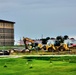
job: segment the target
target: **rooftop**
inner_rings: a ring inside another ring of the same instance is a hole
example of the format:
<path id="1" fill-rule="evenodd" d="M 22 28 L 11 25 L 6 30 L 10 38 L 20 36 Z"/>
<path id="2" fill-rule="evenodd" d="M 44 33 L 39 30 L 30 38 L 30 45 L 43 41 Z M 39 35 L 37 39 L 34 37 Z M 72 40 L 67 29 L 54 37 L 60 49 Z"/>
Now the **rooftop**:
<path id="1" fill-rule="evenodd" d="M 11 23 L 13 23 L 14 25 L 15 22 L 5 20 L 1 20 L 0 18 L 0 22 Z"/>

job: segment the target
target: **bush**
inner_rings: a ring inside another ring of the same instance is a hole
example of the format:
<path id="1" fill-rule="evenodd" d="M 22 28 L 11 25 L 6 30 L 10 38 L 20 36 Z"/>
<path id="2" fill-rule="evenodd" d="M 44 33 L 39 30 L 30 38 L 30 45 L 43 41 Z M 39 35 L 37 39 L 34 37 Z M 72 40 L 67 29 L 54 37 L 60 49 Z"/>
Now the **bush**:
<path id="1" fill-rule="evenodd" d="M 76 60 L 72 59 L 68 61 L 70 62 L 68 63 L 76 63 Z"/>
<path id="2" fill-rule="evenodd" d="M 30 60 L 34 59 L 39 60 L 44 60 L 57 61 L 64 61 L 62 60 L 69 62 L 76 62 L 75 58 L 76 60 L 76 56 L 63 56 L 59 57 L 49 56 L 50 57 L 42 56 L 34 56 L 28 57 L 30 56 L 26 57 L 23 57 L 23 59 L 27 59 Z"/>

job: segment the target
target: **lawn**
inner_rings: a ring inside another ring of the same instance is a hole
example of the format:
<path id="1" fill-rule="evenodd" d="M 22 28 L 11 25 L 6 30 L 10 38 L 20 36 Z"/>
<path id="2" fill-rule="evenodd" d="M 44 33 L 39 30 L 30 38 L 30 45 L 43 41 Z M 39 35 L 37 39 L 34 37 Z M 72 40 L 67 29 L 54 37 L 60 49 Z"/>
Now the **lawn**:
<path id="1" fill-rule="evenodd" d="M 63 57 L 28 57 L 14 58 L 0 58 L 0 75 L 75 75 L 76 73 L 76 56 L 71 57 L 73 56 L 71 56 L 67 57 L 69 56 L 65 56 Z"/>

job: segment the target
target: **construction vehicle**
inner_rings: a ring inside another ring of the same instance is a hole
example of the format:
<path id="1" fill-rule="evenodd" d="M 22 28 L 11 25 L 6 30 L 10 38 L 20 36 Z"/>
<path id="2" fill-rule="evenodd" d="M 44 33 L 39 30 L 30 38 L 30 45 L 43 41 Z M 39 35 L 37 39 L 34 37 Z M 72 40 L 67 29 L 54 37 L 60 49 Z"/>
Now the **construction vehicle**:
<path id="1" fill-rule="evenodd" d="M 23 36 L 24 46 L 25 44 L 25 49 L 28 49 L 28 46 L 27 41 L 31 43 L 34 43 L 34 40 L 31 39 L 26 37 L 25 39 Z"/>
<path id="2" fill-rule="evenodd" d="M 51 52 L 52 51 L 62 51 L 69 50 L 68 44 L 67 44 L 63 42 L 61 41 L 63 40 L 58 39 L 60 40 L 54 39 L 50 39 L 49 37 L 41 39 L 42 43 L 37 43 L 33 40 L 29 38 L 25 37 L 27 38 L 23 38 L 24 43 L 25 45 L 25 49 L 33 50 L 31 49 L 38 50 L 42 50 L 43 48 L 43 50 Z M 27 44 L 27 41 L 31 43 L 32 44 Z M 49 41 L 50 41 L 50 42 L 49 43 Z"/>
<path id="3" fill-rule="evenodd" d="M 31 39 L 26 37 L 25 39 L 23 36 L 24 46 L 25 44 L 25 49 L 29 49 L 30 50 L 35 49 L 40 50 L 38 49 L 42 48 L 42 44 L 40 44 L 36 42 L 34 41 L 36 40 Z M 26 43 L 29 42 L 28 44 Z"/>
<path id="4" fill-rule="evenodd" d="M 48 37 L 40 39 L 42 41 L 41 45 L 42 43 L 41 49 L 46 50 L 47 48 L 47 42 L 50 38 L 51 37 Z"/>
<path id="5" fill-rule="evenodd" d="M 55 51 L 62 51 L 69 50 L 68 44 L 65 44 L 63 40 L 59 37 L 57 38 L 59 39 L 54 39 L 56 38 L 52 39 L 48 38 L 50 39 L 43 39 L 42 42 L 42 46 L 43 44 L 42 49 L 43 49 L 50 52 Z"/>
<path id="6" fill-rule="evenodd" d="M 67 44 L 70 49 L 76 49 L 76 40 L 75 40 L 67 39 L 69 40 L 65 40 L 64 43 Z"/>
<path id="7" fill-rule="evenodd" d="M 49 52 L 52 51 L 62 51 L 69 50 L 69 48 L 67 44 L 63 43 L 62 42 L 58 40 L 54 40 L 52 44 L 52 42 L 48 43 L 48 41 L 46 47 Z"/>

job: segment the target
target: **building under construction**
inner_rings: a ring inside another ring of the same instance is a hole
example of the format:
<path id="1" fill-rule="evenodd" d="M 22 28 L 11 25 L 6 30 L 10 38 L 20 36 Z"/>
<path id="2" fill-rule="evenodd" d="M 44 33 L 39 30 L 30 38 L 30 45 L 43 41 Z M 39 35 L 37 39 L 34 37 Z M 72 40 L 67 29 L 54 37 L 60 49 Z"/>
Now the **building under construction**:
<path id="1" fill-rule="evenodd" d="M 10 46 L 14 45 L 14 26 L 15 22 L 3 20 L 0 20 L 0 46 Z"/>

